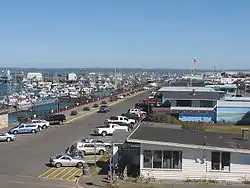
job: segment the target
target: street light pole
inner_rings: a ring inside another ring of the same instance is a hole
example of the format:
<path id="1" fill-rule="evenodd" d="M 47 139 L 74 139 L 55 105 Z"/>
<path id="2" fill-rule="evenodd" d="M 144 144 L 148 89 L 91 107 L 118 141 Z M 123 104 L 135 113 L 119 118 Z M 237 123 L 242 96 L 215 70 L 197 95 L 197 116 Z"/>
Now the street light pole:
<path id="1" fill-rule="evenodd" d="M 94 138 L 94 158 L 95 170 L 97 166 L 96 161 L 96 140 Z"/>

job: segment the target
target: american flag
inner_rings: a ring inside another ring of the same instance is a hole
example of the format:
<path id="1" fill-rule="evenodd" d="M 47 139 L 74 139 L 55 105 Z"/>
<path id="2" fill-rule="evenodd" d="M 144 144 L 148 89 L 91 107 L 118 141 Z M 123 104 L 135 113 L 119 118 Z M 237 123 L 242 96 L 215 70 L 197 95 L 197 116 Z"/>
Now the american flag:
<path id="1" fill-rule="evenodd" d="M 197 63 L 199 62 L 195 59 L 193 59 L 194 66 L 195 65 L 199 64 Z"/>

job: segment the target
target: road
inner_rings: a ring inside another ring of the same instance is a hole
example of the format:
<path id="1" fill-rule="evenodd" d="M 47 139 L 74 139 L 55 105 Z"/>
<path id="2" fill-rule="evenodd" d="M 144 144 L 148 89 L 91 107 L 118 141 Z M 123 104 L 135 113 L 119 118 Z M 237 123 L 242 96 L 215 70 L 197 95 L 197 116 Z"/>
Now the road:
<path id="1" fill-rule="evenodd" d="M 94 114 L 86 117 L 82 119 L 78 119 L 68 124 L 61 126 L 53 126 L 47 130 L 45 130 L 40 133 L 32 135 L 18 135 L 16 141 L 11 143 L 0 143 L 0 151 L 1 155 L 0 162 L 0 187 L 13 187 L 9 185 L 14 183 L 16 181 L 11 179 L 19 177 L 26 178 L 31 179 L 37 177 L 49 168 L 45 164 L 48 162 L 49 156 L 53 156 L 64 152 L 66 148 L 82 138 L 88 136 L 93 130 L 96 126 L 102 124 L 105 119 L 112 115 L 119 115 L 124 112 L 128 110 L 129 108 L 133 108 L 135 103 L 149 95 L 149 92 L 147 92 L 136 96 L 125 101 L 112 106 L 112 112 L 105 114 Z M 22 188 L 23 184 L 21 183 L 16 183 L 15 188 Z"/>

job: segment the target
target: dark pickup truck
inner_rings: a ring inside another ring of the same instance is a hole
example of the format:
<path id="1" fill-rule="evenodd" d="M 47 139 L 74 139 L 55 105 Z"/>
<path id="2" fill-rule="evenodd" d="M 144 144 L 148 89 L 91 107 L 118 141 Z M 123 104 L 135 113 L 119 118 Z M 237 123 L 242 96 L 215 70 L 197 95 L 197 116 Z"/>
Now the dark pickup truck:
<path id="1" fill-rule="evenodd" d="M 65 120 L 66 122 L 66 116 L 63 114 L 53 114 L 55 115 L 51 115 L 45 118 L 45 120 L 49 122 L 51 124 L 58 124 L 62 125 Z"/>

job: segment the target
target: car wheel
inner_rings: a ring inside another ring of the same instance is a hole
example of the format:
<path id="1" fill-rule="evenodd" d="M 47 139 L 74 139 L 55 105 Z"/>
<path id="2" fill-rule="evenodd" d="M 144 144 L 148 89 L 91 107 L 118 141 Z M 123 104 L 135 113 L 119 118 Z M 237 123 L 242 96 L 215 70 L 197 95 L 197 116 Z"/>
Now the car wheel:
<path id="1" fill-rule="evenodd" d="M 11 138 L 9 137 L 5 140 L 8 142 L 12 141 L 11 140 Z"/>
<path id="2" fill-rule="evenodd" d="M 83 163 L 82 162 L 78 162 L 76 166 L 79 168 L 83 167 Z"/>
<path id="3" fill-rule="evenodd" d="M 36 133 L 36 130 L 33 129 L 31 132 L 32 133 Z"/>
<path id="4" fill-rule="evenodd" d="M 42 129 L 44 129 L 48 128 L 45 124 L 44 126 L 43 124 Z"/>
<path id="5" fill-rule="evenodd" d="M 18 134 L 18 131 L 15 130 L 13 133 L 14 135 Z"/>
<path id="6" fill-rule="evenodd" d="M 102 151 L 101 149 L 99 152 L 99 155 L 103 155 L 104 153 L 103 149 Z"/>
<path id="7" fill-rule="evenodd" d="M 55 167 L 58 168 L 62 167 L 62 164 L 61 163 L 57 163 L 56 162 Z"/>
<path id="8" fill-rule="evenodd" d="M 107 134 L 106 130 L 105 132 L 104 130 L 102 133 L 102 136 L 106 136 Z"/>

